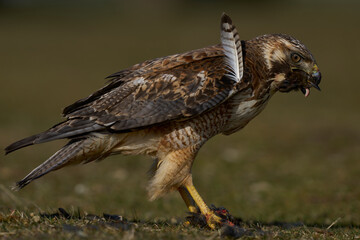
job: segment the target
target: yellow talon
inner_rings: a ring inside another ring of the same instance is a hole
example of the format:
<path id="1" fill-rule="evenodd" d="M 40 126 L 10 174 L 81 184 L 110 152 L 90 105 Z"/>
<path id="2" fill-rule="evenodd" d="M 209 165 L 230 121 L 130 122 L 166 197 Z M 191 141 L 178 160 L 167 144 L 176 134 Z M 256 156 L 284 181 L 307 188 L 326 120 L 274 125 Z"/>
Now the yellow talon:
<path id="1" fill-rule="evenodd" d="M 206 216 L 207 225 L 212 229 L 215 229 L 217 225 L 221 223 L 222 221 L 223 220 L 212 211 Z"/>
<path id="2" fill-rule="evenodd" d="M 184 222 L 185 227 L 186 226 L 190 226 L 191 222 L 190 224 L 190 220 L 189 222 L 188 220 Z"/>
<path id="3" fill-rule="evenodd" d="M 215 229 L 217 225 L 221 223 L 222 219 L 218 216 L 208 207 L 195 188 L 192 182 L 192 180 L 191 175 L 184 184 L 184 187 L 181 187 L 178 189 L 182 197 L 188 208 L 191 213 L 197 213 L 198 211 L 196 207 L 196 205 L 197 205 L 202 215 L 204 215 L 206 219 L 207 224 L 211 229 Z M 185 224 L 190 223 L 188 220 Z"/>

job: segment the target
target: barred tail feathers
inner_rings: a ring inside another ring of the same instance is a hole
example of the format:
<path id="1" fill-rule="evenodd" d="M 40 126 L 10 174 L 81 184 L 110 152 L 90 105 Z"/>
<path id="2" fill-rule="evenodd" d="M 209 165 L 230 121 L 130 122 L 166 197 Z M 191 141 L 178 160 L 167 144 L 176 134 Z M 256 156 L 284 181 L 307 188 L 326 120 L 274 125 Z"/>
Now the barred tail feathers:
<path id="1" fill-rule="evenodd" d="M 20 190 L 34 180 L 43 176 L 48 173 L 59 169 L 68 165 L 83 163 L 87 163 L 96 160 L 100 160 L 111 154 L 111 150 L 117 143 L 109 135 L 103 134 L 95 134 L 83 139 L 75 139 L 71 141 L 66 145 L 54 154 L 48 159 L 43 163 L 37 167 L 21 180 L 17 182 L 13 189 L 16 190 Z"/>

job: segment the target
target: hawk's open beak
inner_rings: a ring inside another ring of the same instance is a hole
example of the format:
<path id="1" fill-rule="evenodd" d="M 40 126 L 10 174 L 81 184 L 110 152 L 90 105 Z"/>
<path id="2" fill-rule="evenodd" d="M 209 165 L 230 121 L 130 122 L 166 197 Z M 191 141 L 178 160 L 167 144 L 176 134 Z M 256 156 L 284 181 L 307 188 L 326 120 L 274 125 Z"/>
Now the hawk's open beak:
<path id="1" fill-rule="evenodd" d="M 306 98 L 310 93 L 310 87 L 314 87 L 316 89 L 320 91 L 321 90 L 319 86 L 318 86 L 321 81 L 321 74 L 317 65 L 315 64 L 314 63 L 313 70 L 311 76 L 308 81 L 309 86 L 304 88 L 301 88 L 301 90 L 305 96 Z"/>

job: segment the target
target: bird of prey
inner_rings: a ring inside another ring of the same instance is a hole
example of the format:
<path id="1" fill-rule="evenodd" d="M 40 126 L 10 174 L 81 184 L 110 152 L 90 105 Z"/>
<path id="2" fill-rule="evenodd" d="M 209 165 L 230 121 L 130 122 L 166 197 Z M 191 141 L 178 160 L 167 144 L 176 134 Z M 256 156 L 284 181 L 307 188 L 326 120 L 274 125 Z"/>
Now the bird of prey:
<path id="1" fill-rule="evenodd" d="M 269 100 L 274 93 L 300 90 L 308 97 L 311 86 L 319 90 L 321 75 L 314 58 L 308 49 L 298 40 L 290 36 L 282 34 L 263 35 L 250 40 L 240 40 L 238 33 L 229 16 L 223 14 L 221 18 L 221 43 L 213 46 L 147 61 L 110 75 L 108 84 L 99 90 L 65 108 L 63 114 L 66 120 L 41 133 L 26 138 L 12 144 L 5 149 L 6 154 L 27 146 L 65 138 L 70 139 L 67 144 L 15 185 L 19 190 L 34 180 L 50 172 L 72 164 L 85 163 L 103 159 L 112 154 L 150 155 L 155 161 L 151 169 L 152 177 L 148 186 L 149 198 L 153 200 L 172 190 L 178 190 L 191 213 L 198 212 L 205 216 L 208 226 L 214 229 L 222 219 L 207 206 L 193 185 L 191 168 L 198 151 L 206 141 L 218 134 L 231 134 L 241 129 L 263 110 Z"/>

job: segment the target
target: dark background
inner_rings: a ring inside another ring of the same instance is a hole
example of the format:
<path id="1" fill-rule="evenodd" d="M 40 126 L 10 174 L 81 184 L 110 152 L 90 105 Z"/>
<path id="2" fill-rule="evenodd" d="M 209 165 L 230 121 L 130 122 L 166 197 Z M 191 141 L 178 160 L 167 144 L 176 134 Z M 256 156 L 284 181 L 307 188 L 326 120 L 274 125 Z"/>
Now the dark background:
<path id="1" fill-rule="evenodd" d="M 267 33 L 285 33 L 300 39 L 311 51 L 316 58 L 323 77 L 321 92 L 313 91 L 306 100 L 300 92 L 289 94 L 276 94 L 262 114 L 252 121 L 244 130 L 228 137 L 218 135 L 203 147 L 194 165 L 193 171 L 195 184 L 207 202 L 227 207 L 233 215 L 248 219 L 267 221 L 298 221 L 328 224 L 340 217 L 343 224 L 360 224 L 360 189 L 358 184 L 360 180 L 360 129 L 359 94 L 360 80 L 358 74 L 360 58 L 359 29 L 360 18 L 358 1 L 131 1 L 77 1 L 48 1 L 2 0 L 0 6 L 0 147 L 4 147 L 16 140 L 44 130 L 62 120 L 60 113 L 64 107 L 90 94 L 105 84 L 105 76 L 145 60 L 182 52 L 219 43 L 219 18 L 224 11 L 231 16 L 242 39 L 249 39 Z M 59 207 L 79 208 L 91 213 L 113 212 L 130 218 L 151 219 L 158 217 L 185 217 L 186 209 L 179 195 L 174 193 L 154 202 L 148 202 L 145 189 L 147 182 L 146 172 L 151 163 L 147 157 L 132 157 L 114 156 L 100 163 L 94 163 L 63 169 L 45 176 L 14 195 L 18 200 L 14 201 L 4 189 L 19 180 L 63 145 L 66 141 L 57 141 L 23 149 L 0 159 L 0 208 L 37 208 L 43 210 L 55 209 Z"/>

